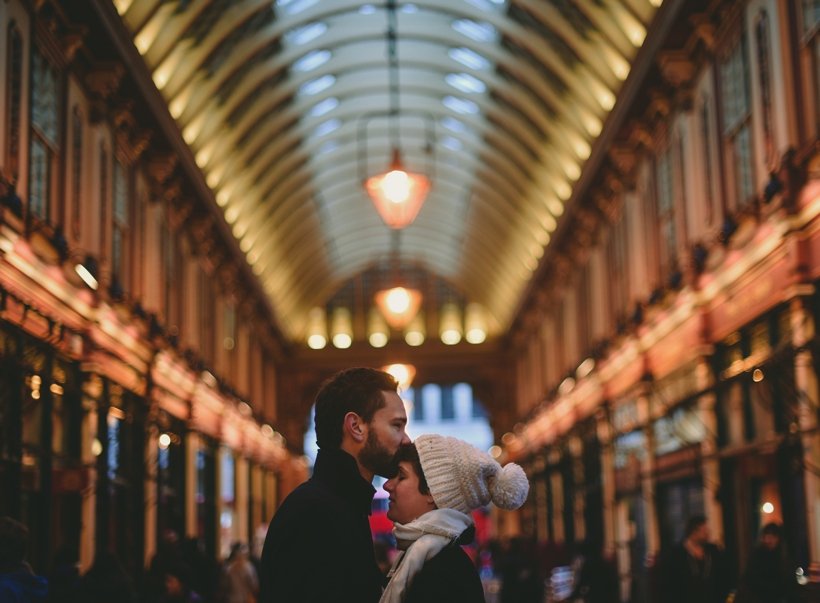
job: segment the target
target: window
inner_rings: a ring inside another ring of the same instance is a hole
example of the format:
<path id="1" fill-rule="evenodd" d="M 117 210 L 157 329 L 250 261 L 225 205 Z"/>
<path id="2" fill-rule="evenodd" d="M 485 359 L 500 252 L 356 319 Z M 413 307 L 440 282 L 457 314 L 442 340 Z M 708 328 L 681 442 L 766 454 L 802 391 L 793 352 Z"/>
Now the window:
<path id="1" fill-rule="evenodd" d="M 488 415 L 484 407 L 480 401 L 474 397 L 472 399 L 472 418 L 477 419 L 487 419 Z"/>
<path id="2" fill-rule="evenodd" d="M 810 97 L 806 99 L 806 105 L 813 114 L 805 116 L 814 123 L 809 136 L 814 137 L 820 135 L 820 0 L 802 0 L 801 23 L 801 30 L 803 42 L 803 61 L 804 72 L 808 78 L 807 87 L 810 91 Z"/>
<path id="3" fill-rule="evenodd" d="M 21 132 L 22 82 L 23 56 L 23 43 L 19 28 L 13 21 L 8 27 L 7 66 L 6 72 L 7 106 L 7 142 L 5 152 L 5 163 L 6 169 L 13 181 L 17 181 L 19 174 L 19 160 Z"/>
<path id="4" fill-rule="evenodd" d="M 208 275 L 204 271 L 200 271 L 200 310 L 199 314 L 200 322 L 199 336 L 200 344 L 200 350 L 203 358 L 207 363 L 212 365 L 214 360 L 214 328 L 213 330 L 215 316 L 214 297 Z"/>
<path id="5" fill-rule="evenodd" d="M 675 183 L 673 146 L 669 145 L 657 156 L 655 173 L 656 179 L 656 231 L 658 235 L 657 247 L 659 254 L 661 278 L 669 274 L 676 262 L 677 244 L 677 234 L 675 222 Z"/>
<path id="6" fill-rule="evenodd" d="M 702 98 L 699 114 L 700 113 L 701 156 L 704 163 L 705 215 L 706 225 L 711 226 L 716 224 L 715 199 L 713 198 L 714 192 L 714 156 L 712 150 L 712 117 L 711 100 L 708 95 Z"/>
<path id="7" fill-rule="evenodd" d="M 31 116 L 32 126 L 29 205 L 29 212 L 42 219 L 48 220 L 54 217 L 53 198 L 56 192 L 57 165 L 59 148 L 58 91 L 58 78 L 57 71 L 37 48 L 32 56 L 32 83 Z"/>
<path id="8" fill-rule="evenodd" d="M 769 169 L 775 169 L 777 161 L 773 137 L 772 96 L 771 90 L 770 27 L 767 11 L 761 11 L 758 16 L 755 28 L 755 38 L 757 50 L 757 65 L 760 84 L 760 90 L 762 114 L 762 130 L 766 164 Z"/>
<path id="9" fill-rule="evenodd" d="M 109 162 L 109 154 L 105 143 L 101 142 L 99 148 L 99 200 L 100 222 L 99 240 L 100 246 L 100 256 L 103 260 L 107 258 L 107 241 L 108 219 Z"/>
<path id="10" fill-rule="evenodd" d="M 181 263 L 176 240 L 170 227 L 166 224 L 162 231 L 162 259 L 164 280 L 163 285 L 163 306 L 166 324 L 170 335 L 179 335 L 179 327 L 181 319 L 181 313 L 179 309 L 181 305 L 181 295 L 176 294 L 183 290 Z"/>
<path id="11" fill-rule="evenodd" d="M 609 284 L 612 309 L 615 313 L 616 319 L 627 311 L 628 301 L 627 297 L 628 293 L 626 246 L 626 221 L 622 218 L 614 225 L 610 234 L 608 258 L 609 268 Z"/>
<path id="12" fill-rule="evenodd" d="M 71 234 L 75 240 L 79 240 L 81 236 L 81 205 L 82 175 L 83 167 L 82 163 L 83 153 L 83 119 L 82 114 L 79 108 L 75 106 L 72 113 L 72 119 L 71 134 L 72 138 L 71 145 L 71 172 L 72 176 L 71 199 Z"/>
<path id="13" fill-rule="evenodd" d="M 441 420 L 455 420 L 455 404 L 453 386 L 451 385 L 441 386 L 441 414 L 440 416 Z"/>
<path id="14" fill-rule="evenodd" d="M 111 255 L 111 263 L 112 277 L 124 291 L 128 281 L 128 237 L 129 231 L 130 197 L 129 181 L 127 169 L 121 162 L 115 160 L 113 186 L 114 206 L 112 228 Z"/>
<path id="15" fill-rule="evenodd" d="M 752 113 L 750 95 L 747 43 L 745 32 L 741 32 L 727 49 L 720 64 L 722 134 L 727 167 L 729 200 L 732 207 L 741 209 L 754 197 L 754 182 L 751 127 Z"/>

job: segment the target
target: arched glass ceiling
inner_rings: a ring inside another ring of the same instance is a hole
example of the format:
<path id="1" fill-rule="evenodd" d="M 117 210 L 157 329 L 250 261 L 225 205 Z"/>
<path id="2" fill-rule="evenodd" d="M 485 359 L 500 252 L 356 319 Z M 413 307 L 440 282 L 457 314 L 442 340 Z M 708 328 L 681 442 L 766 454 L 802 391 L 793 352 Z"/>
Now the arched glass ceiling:
<path id="1" fill-rule="evenodd" d="M 300 337 L 309 307 L 323 304 L 341 284 L 379 261 L 391 250 L 391 236 L 362 189 L 363 178 L 386 169 L 391 154 L 386 4 L 344 0 L 113 0 L 178 124 L 241 247 L 292 338 Z M 641 43 L 661 0 L 431 0 L 397 3 L 397 45 L 401 112 L 395 125 L 407 168 L 425 173 L 433 179 L 433 188 L 416 221 L 402 234 L 400 252 L 403 262 L 419 265 L 459 287 L 470 301 L 482 302 L 494 317 L 496 329 L 505 329 L 559 219 Z"/>

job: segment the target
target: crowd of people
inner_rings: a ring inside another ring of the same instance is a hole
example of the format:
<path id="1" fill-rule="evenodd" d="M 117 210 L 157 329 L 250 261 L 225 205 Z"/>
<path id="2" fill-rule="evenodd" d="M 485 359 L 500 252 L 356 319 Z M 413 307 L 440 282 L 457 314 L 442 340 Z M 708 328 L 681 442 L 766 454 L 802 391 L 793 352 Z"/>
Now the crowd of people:
<path id="1" fill-rule="evenodd" d="M 114 555 L 100 550 L 87 574 L 80 576 L 70 550 L 58 550 L 49 579 L 35 574 L 25 561 L 27 528 L 13 519 L 0 517 L 0 603 L 486 603 L 488 577 L 500 586 L 491 598 L 499 603 L 541 603 L 559 600 L 549 588 L 549 570 L 557 566 L 567 567 L 567 590 L 560 599 L 577 603 L 615 603 L 620 601 L 620 580 L 613 563 L 603 557 L 600 544 L 580 544 L 571 557 L 519 538 L 468 555 L 463 548 L 475 538 L 473 512 L 492 503 L 501 509 L 518 509 L 528 496 L 529 484 L 523 469 L 512 463 L 502 467 L 493 457 L 456 438 L 427 433 L 411 441 L 406 433 L 407 415 L 393 376 L 377 369 L 360 368 L 344 370 L 323 385 L 316 398 L 315 424 L 319 451 L 312 477 L 287 496 L 270 522 L 260 560 L 252 556 L 246 543 L 236 543 L 221 565 L 207 556 L 196 539 L 180 540 L 173 531 L 164 532 L 154 557 L 137 588 Z M 787 557 L 779 525 L 767 524 L 734 593 L 721 550 L 711 543 L 705 518 L 696 517 L 689 521 L 682 543 L 663 553 L 656 568 L 653 600 L 674 603 L 723 603 L 734 596 L 734 603 L 796 603 L 799 597 L 794 565 Z M 375 491 L 371 483 L 376 474 L 389 479 L 384 487 L 389 495 L 388 518 L 393 521 L 396 552 L 392 557 L 374 543 L 368 520 Z"/>

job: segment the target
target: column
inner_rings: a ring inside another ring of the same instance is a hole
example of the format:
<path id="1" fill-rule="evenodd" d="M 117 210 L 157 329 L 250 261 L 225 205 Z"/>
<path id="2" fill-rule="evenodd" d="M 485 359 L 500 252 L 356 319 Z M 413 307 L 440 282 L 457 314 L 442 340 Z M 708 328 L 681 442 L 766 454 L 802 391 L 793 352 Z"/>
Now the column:
<path id="1" fill-rule="evenodd" d="M 582 457 L 583 449 L 583 443 L 581 438 L 577 436 L 572 436 L 569 441 L 569 449 L 571 457 L 571 473 L 574 484 L 573 507 L 573 516 L 574 538 L 575 542 L 581 542 L 585 540 L 586 536 L 586 528 L 584 515 L 585 507 L 585 498 L 578 492 L 586 492 L 586 486 L 584 479 L 584 473 Z"/>
<path id="2" fill-rule="evenodd" d="M 89 469 L 89 487 L 82 492 L 81 515 L 82 527 L 80 540 L 79 561 L 81 574 L 85 572 L 92 566 L 95 553 L 96 521 L 95 522 L 97 471 L 97 457 L 101 452 L 102 447 L 98 435 L 98 416 L 95 401 L 83 395 L 83 403 L 84 414 L 81 426 L 82 433 L 81 444 L 82 448 L 81 453 L 82 462 Z"/>
<path id="3" fill-rule="evenodd" d="M 249 472 L 247 459 L 238 455 L 235 459 L 235 516 L 234 520 L 236 527 L 234 534 L 239 542 L 250 543 L 249 524 Z"/>
<path id="4" fill-rule="evenodd" d="M 144 525 L 144 555 L 143 563 L 146 568 L 156 554 L 157 540 L 158 490 L 158 456 L 159 448 L 158 443 L 159 429 L 155 423 L 151 423 L 147 431 L 144 454 L 146 466 L 144 481 L 145 520 Z"/>
<path id="5" fill-rule="evenodd" d="M 609 556 L 615 554 L 616 530 L 615 501 L 615 473 L 612 428 L 608 418 L 606 409 L 600 409 L 596 416 L 597 435 L 601 446 L 601 476 L 604 525 L 604 555 Z"/>
<path id="6" fill-rule="evenodd" d="M 556 543 L 564 543 L 566 538 L 564 527 L 564 492 L 562 476 L 560 470 L 554 470 L 549 473 L 550 487 L 553 500 L 553 513 L 552 518 L 554 539 Z M 560 462 L 560 451 L 554 449 L 549 451 L 548 460 L 549 464 L 554 467 Z"/>
<path id="7" fill-rule="evenodd" d="M 656 480 L 655 471 L 656 465 L 654 432 L 651 422 L 651 402 L 647 394 L 643 394 L 637 398 L 638 413 L 641 424 L 645 424 L 644 433 L 646 438 L 647 450 L 641 462 L 641 490 L 644 503 L 645 523 L 647 539 L 647 562 L 652 563 L 659 551 L 660 545 L 660 532 L 657 514 L 656 493 Z"/>
<path id="8" fill-rule="evenodd" d="M 816 473 L 816 467 L 820 466 L 820 435 L 818 431 L 817 405 L 820 398 L 817 376 L 814 370 L 811 351 L 803 347 L 814 338 L 814 321 L 807 304 L 807 300 L 796 298 L 791 302 L 793 342 L 798 351 L 795 356 L 795 384 L 798 395 L 798 417 L 803 453 L 803 476 L 805 493 L 809 552 L 811 564 L 815 571 L 820 571 L 820 478 Z"/>
<path id="9" fill-rule="evenodd" d="M 191 431 L 186 434 L 185 463 L 185 529 L 186 537 L 190 537 L 194 538 L 198 537 L 197 518 L 197 457 L 199 449 L 201 445 L 201 441 L 197 433 Z M 215 493 L 206 493 L 206 496 L 213 496 Z"/>
<path id="10" fill-rule="evenodd" d="M 704 508 L 705 515 L 710 534 L 713 541 L 725 546 L 722 506 L 718 498 L 718 491 L 721 485 L 717 438 L 718 424 L 716 409 L 717 397 L 713 391 L 699 397 L 697 404 L 699 419 L 704 428 L 704 435 L 701 443 L 702 473 Z M 700 357 L 694 373 L 698 390 L 702 391 L 712 386 L 714 382 L 707 357 Z"/>

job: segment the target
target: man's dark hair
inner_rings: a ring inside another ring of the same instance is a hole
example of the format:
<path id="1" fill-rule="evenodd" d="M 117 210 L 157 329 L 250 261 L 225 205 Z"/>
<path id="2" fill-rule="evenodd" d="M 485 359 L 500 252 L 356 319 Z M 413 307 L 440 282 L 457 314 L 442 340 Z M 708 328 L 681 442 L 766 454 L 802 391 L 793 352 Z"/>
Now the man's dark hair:
<path id="1" fill-rule="evenodd" d="M 9 517 L 5 516 L 0 518 L 0 571 L 6 571 L 14 569 L 22 563 L 25 557 L 27 545 L 28 533 L 27 527 L 21 523 Z"/>
<path id="2" fill-rule="evenodd" d="M 761 531 L 761 535 L 772 535 L 782 539 L 782 527 L 777 523 L 773 522 L 769 522 L 763 526 Z"/>
<path id="3" fill-rule="evenodd" d="M 383 391 L 397 392 L 398 386 L 396 380 L 388 373 L 372 368 L 352 368 L 341 371 L 323 384 L 315 399 L 315 427 L 318 447 L 322 449 L 337 449 L 341 446 L 344 416 L 349 412 L 354 412 L 366 422 L 370 422 L 376 412 L 385 405 Z"/>
<path id="4" fill-rule="evenodd" d="M 701 515 L 695 515 L 690 518 L 687 522 L 685 530 L 685 537 L 689 537 L 703 525 L 707 523 L 705 516 Z"/>
<path id="5" fill-rule="evenodd" d="M 419 482 L 418 487 L 420 493 L 427 495 L 430 491 L 420 462 L 420 458 L 415 444 L 412 443 L 408 444 L 402 444 L 399 448 L 394 458 L 396 473 L 398 470 L 398 462 L 409 462 L 413 467 L 418 477 Z"/>

